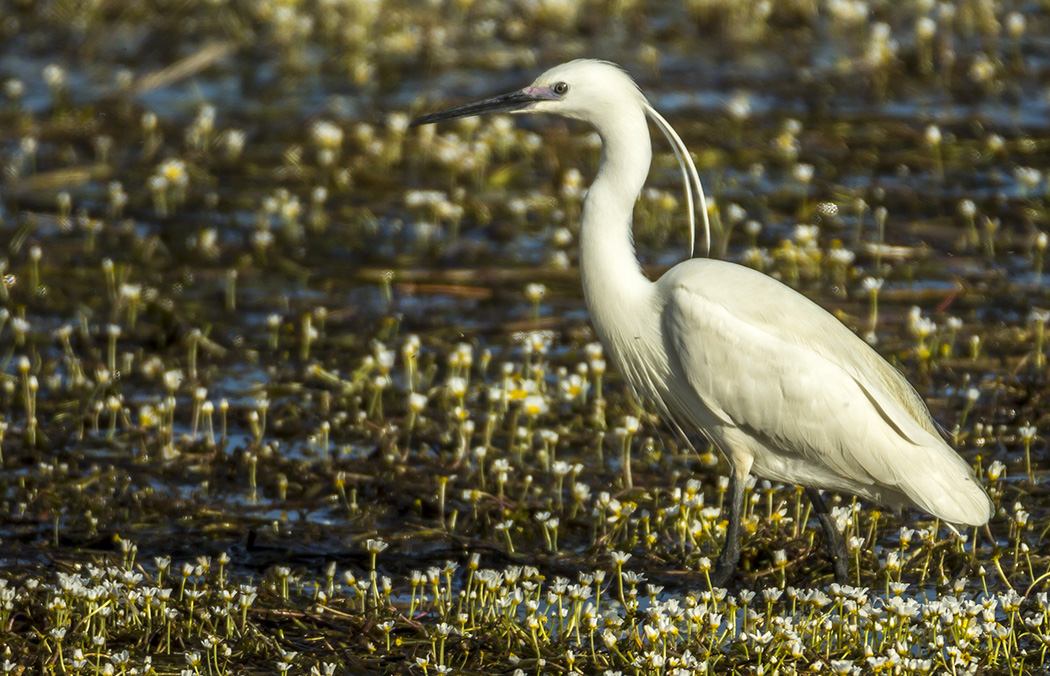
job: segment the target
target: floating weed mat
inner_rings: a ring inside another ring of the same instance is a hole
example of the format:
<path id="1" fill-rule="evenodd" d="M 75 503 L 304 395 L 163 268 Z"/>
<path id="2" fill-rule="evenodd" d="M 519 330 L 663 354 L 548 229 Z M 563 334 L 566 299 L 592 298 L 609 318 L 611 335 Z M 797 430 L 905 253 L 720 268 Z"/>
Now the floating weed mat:
<path id="1" fill-rule="evenodd" d="M 79 440 L 45 460 L 39 444 L 22 443 L 5 456 L 7 503 L 1 599 L 7 664 L 58 670 L 136 670 L 344 669 L 368 671 L 651 671 L 879 669 L 922 674 L 947 669 L 1016 673 L 1041 662 L 1046 638 L 1048 558 L 1026 504 L 1039 504 L 1040 482 L 969 452 L 998 508 L 990 542 L 983 532 L 960 534 L 910 512 L 903 518 L 839 499 L 832 512 L 848 540 L 855 586 L 836 585 L 808 502 L 797 489 L 751 480 L 744 519 L 746 537 L 739 583 L 733 590 L 712 588 L 706 577 L 724 534 L 725 478 L 717 479 L 717 456 L 675 446 L 617 384 L 606 382 L 601 346 L 561 349 L 544 332 L 530 332 L 495 369 L 489 352 L 461 343 L 439 349 L 409 335 L 396 351 L 377 341 L 346 378 L 310 363 L 301 382 L 286 372 L 262 393 L 218 407 L 245 432 L 238 438 L 203 405 L 211 400 L 199 384 L 182 400 L 181 370 L 157 373 L 158 386 L 172 390 L 156 403 L 141 402 L 139 425 L 86 421 Z M 1032 468 L 1030 428 L 974 441 L 977 447 L 1013 444 L 1012 465 Z M 442 362 L 444 375 L 419 365 Z M 977 422 L 968 434 L 988 431 Z"/>
<path id="2" fill-rule="evenodd" d="M 1027 596 L 1014 592 L 969 594 L 964 579 L 942 593 L 917 593 L 906 583 L 888 583 L 889 593 L 834 583 L 824 589 L 770 586 L 757 590 L 669 591 L 626 567 L 632 555 L 614 551 L 605 566 L 567 578 L 541 572 L 545 565 L 510 565 L 497 569 L 483 567 L 477 553 L 461 565 L 452 561 L 390 577 L 384 571 L 385 541 L 370 538 L 363 545 L 367 565 L 343 568 L 334 560 L 319 569 L 276 566 L 255 578 L 232 574 L 230 556 L 205 557 L 174 566 L 167 556 L 136 566 L 134 544 L 123 540 L 122 555 L 93 563 L 59 564 L 53 574 L 4 582 L 0 589 L 4 626 L 17 637 L 5 646 L 6 671 L 23 672 L 12 659 L 35 653 L 38 668 L 59 672 L 148 673 L 225 673 L 232 670 L 329 673 L 339 670 L 385 673 L 417 669 L 427 673 L 555 670 L 590 674 L 600 670 L 625 670 L 638 673 L 792 673 L 817 669 L 845 674 L 858 672 L 921 674 L 977 668 L 986 673 L 1022 673 L 1043 663 L 1047 644 L 1046 591 Z"/>

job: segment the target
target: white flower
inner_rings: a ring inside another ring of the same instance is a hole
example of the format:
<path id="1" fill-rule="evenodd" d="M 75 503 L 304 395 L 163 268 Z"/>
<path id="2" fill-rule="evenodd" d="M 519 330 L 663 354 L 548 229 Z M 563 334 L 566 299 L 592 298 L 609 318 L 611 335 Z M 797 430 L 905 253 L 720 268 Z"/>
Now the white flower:
<path id="1" fill-rule="evenodd" d="M 467 383 L 465 379 L 460 377 L 453 377 L 448 379 L 447 386 L 451 393 L 458 398 L 462 398 L 465 394 L 467 389 Z"/>
<path id="2" fill-rule="evenodd" d="M 936 23 L 932 18 L 925 16 L 919 18 L 916 22 L 915 30 L 917 37 L 921 40 L 927 41 L 933 37 L 936 31 Z"/>
<path id="3" fill-rule="evenodd" d="M 814 167 L 810 164 L 800 163 L 794 166 L 793 174 L 796 180 L 803 183 L 808 183 L 812 180 L 814 173 Z"/>
<path id="4" fill-rule="evenodd" d="M 321 120 L 315 123 L 310 131 L 314 142 L 319 148 L 330 150 L 337 150 L 341 147 L 344 135 L 342 129 L 330 122 Z"/>
<path id="5" fill-rule="evenodd" d="M 379 554 L 389 547 L 388 543 L 378 539 L 368 539 L 365 544 L 366 551 L 367 551 L 371 554 Z"/>
<path id="6" fill-rule="evenodd" d="M 43 78 L 46 84 L 52 88 L 58 88 L 64 86 L 66 75 L 65 70 L 60 66 L 56 64 L 48 64 L 43 70 Z"/>
<path id="7" fill-rule="evenodd" d="M 424 394 L 412 392 L 408 398 L 409 408 L 415 413 L 419 413 L 424 410 L 427 403 L 427 398 Z"/>
<path id="8" fill-rule="evenodd" d="M 549 410 L 549 406 L 545 398 L 541 395 L 529 395 L 524 398 L 522 405 L 525 412 L 529 417 L 534 417 L 545 414 Z"/>
<path id="9" fill-rule="evenodd" d="M 545 296 L 547 292 L 547 287 L 541 283 L 531 283 L 526 285 L 525 291 L 526 298 L 532 303 L 539 303 Z"/>
<path id="10" fill-rule="evenodd" d="M 624 419 L 624 427 L 627 433 L 632 435 L 637 433 L 640 427 L 640 422 L 637 417 L 628 415 Z"/>
<path id="11" fill-rule="evenodd" d="M 175 369 L 165 372 L 163 378 L 166 389 L 173 391 L 178 389 L 183 379 L 183 375 L 180 370 Z"/>

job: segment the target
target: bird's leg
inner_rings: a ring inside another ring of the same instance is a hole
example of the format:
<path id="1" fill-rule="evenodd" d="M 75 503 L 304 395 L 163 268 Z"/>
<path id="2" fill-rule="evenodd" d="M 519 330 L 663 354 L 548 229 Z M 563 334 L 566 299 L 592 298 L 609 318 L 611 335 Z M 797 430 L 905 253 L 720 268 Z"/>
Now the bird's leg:
<path id="1" fill-rule="evenodd" d="M 805 490 L 814 508 L 825 533 L 826 545 L 833 562 L 835 578 L 839 584 L 847 584 L 849 571 L 847 546 L 843 535 L 839 530 L 819 491 L 811 487 L 806 487 Z"/>
<path id="2" fill-rule="evenodd" d="M 713 572 L 711 576 L 711 585 L 719 587 L 723 587 L 734 574 L 741 554 L 740 542 L 741 534 L 741 520 L 742 516 L 747 474 L 734 471 L 730 481 L 730 499 L 728 521 L 724 546 L 718 558 Z"/>

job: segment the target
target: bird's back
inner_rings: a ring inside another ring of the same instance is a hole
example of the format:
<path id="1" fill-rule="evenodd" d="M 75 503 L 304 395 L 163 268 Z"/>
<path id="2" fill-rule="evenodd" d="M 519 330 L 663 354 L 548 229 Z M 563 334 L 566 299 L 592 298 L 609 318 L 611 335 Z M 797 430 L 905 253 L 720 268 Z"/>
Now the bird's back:
<path id="1" fill-rule="evenodd" d="M 703 405 L 705 421 L 687 421 L 710 429 L 704 430 L 726 453 L 745 452 L 754 455 L 753 472 L 775 480 L 847 491 L 891 504 L 911 502 L 934 515 L 954 523 L 985 524 L 991 513 L 991 504 L 968 465 L 944 442 L 922 399 L 900 373 L 827 311 L 783 284 L 750 268 L 711 259 L 695 259 L 676 266 L 657 282 L 657 292 L 663 303 L 663 334 L 673 376 L 670 408 L 680 424 L 698 408 L 696 398 Z"/>

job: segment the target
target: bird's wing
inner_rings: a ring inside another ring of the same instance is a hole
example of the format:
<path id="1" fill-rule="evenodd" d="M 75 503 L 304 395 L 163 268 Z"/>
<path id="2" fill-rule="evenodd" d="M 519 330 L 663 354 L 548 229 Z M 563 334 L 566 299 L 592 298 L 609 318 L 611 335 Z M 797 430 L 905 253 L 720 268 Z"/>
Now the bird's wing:
<path id="1" fill-rule="evenodd" d="M 900 372 L 890 365 L 868 345 L 828 312 L 802 295 L 770 277 L 746 267 L 714 260 L 695 260 L 677 267 L 659 282 L 669 290 L 665 321 L 675 324 L 670 334 L 678 338 L 680 354 L 703 360 L 713 358 L 720 350 L 726 352 L 721 358 L 738 362 L 742 372 L 760 369 L 753 374 L 767 379 L 779 370 L 786 377 L 806 377 L 805 370 L 831 368 L 853 380 L 900 434 L 914 443 L 924 443 L 929 435 L 937 436 L 938 432 L 925 404 Z M 733 380 L 732 374 L 719 375 L 716 361 L 714 373 L 706 372 L 710 378 L 728 377 Z M 761 350 L 771 350 L 765 357 L 768 363 L 758 361 Z M 691 368 L 690 373 L 700 373 L 699 368 Z"/>
<path id="2" fill-rule="evenodd" d="M 948 518 L 917 481 L 916 474 L 936 473 L 946 488 L 960 477 L 973 477 L 963 460 L 941 440 L 923 402 L 899 372 L 825 310 L 773 279 L 742 266 L 707 260 L 678 266 L 659 281 L 666 296 L 663 321 L 670 351 L 677 362 L 671 366 L 687 383 L 692 394 L 725 423 L 748 433 L 772 452 L 818 465 L 863 484 L 868 481 L 903 491 L 930 512 Z"/>

